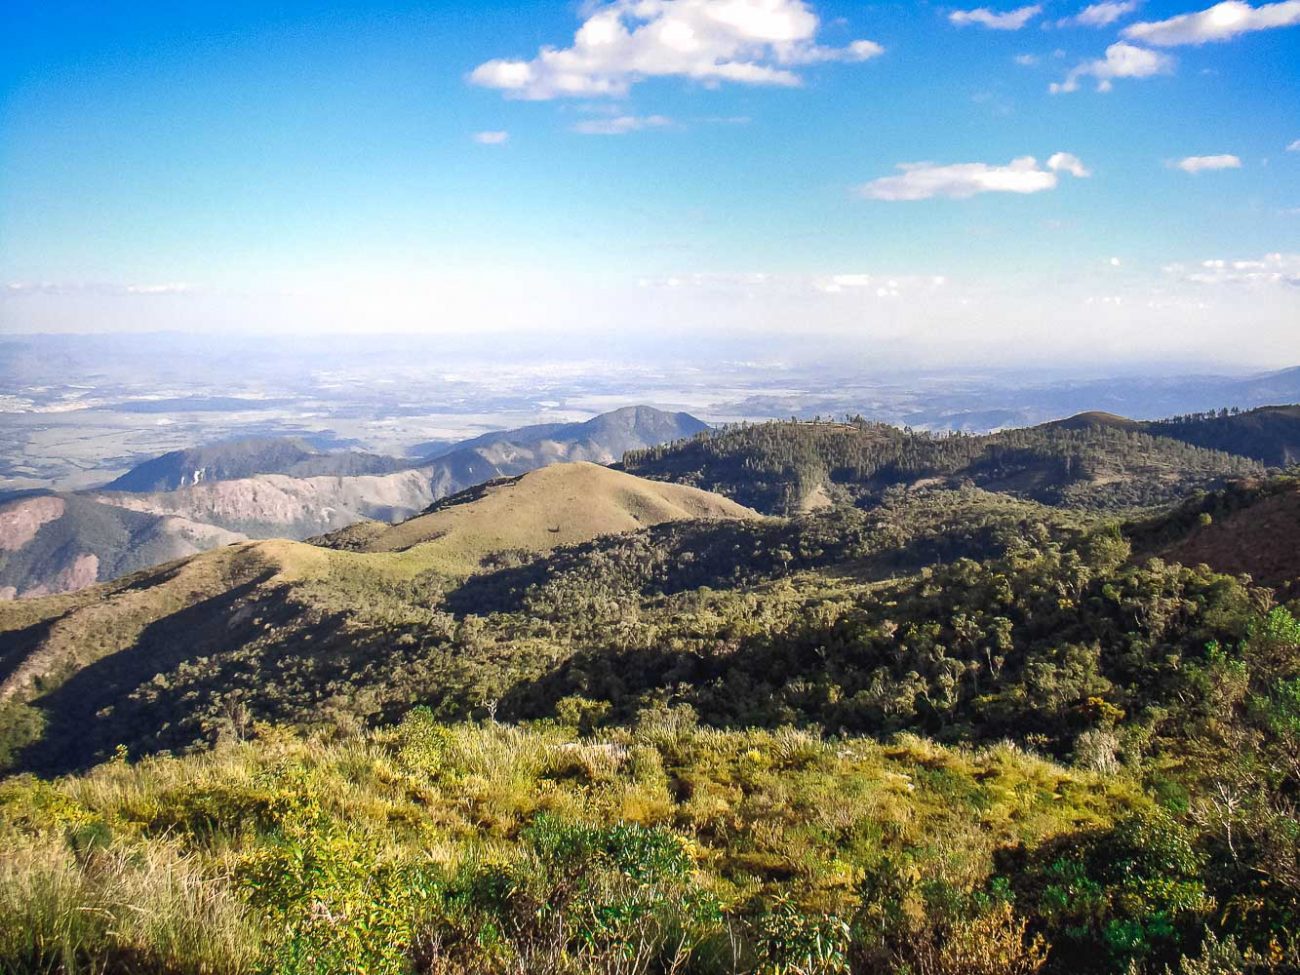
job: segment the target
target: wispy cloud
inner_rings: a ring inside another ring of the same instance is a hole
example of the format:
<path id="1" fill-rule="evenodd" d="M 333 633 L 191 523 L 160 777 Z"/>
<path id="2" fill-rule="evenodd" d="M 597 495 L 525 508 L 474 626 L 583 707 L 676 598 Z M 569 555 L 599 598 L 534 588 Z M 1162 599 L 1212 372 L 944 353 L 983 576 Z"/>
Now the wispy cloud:
<path id="1" fill-rule="evenodd" d="M 134 284 L 125 286 L 125 290 L 128 294 L 139 295 L 176 295 L 188 293 L 193 290 L 193 286 L 187 283 L 178 282 L 158 284 Z"/>
<path id="2" fill-rule="evenodd" d="M 588 135 L 622 135 L 641 130 L 668 127 L 672 124 L 672 119 L 661 115 L 641 116 L 624 115 L 610 118 L 588 119 L 575 124 L 571 130 L 577 133 Z"/>
<path id="3" fill-rule="evenodd" d="M 765 295 L 769 297 L 801 298 L 810 294 L 856 296 L 885 299 L 936 291 L 948 285 L 947 276 L 927 274 L 887 274 L 852 272 L 842 273 L 780 275 L 768 273 L 684 273 L 660 277 L 645 277 L 638 280 L 639 288 L 682 292 L 691 291 L 731 294 Z"/>
<path id="4" fill-rule="evenodd" d="M 1291 0 L 1254 7 L 1239 0 L 1228 0 L 1199 12 L 1184 14 L 1160 21 L 1133 24 L 1122 32 L 1126 38 L 1157 46 L 1201 45 L 1210 42 L 1225 41 L 1246 33 L 1300 24 L 1300 0 Z"/>
<path id="5" fill-rule="evenodd" d="M 1209 259 L 1190 266 L 1178 263 L 1165 266 L 1164 272 L 1187 282 L 1206 285 L 1243 285 L 1258 286 L 1279 285 L 1290 288 L 1300 288 L 1300 254 L 1287 254 L 1276 252 L 1265 255 L 1261 258 L 1243 260 Z"/>
<path id="6" fill-rule="evenodd" d="M 471 83 L 501 90 L 511 97 L 539 100 L 561 97 L 622 96 L 637 82 L 651 77 L 682 77 L 710 84 L 731 82 L 754 85 L 797 86 L 802 82 L 796 67 L 831 61 L 864 61 L 884 53 L 880 44 L 862 38 L 840 48 L 817 44 L 818 17 L 804 0 L 617 0 L 596 8 L 577 31 L 572 46 L 565 48 L 544 47 L 531 60 L 497 59 L 480 64 L 470 75 Z"/>
<path id="7" fill-rule="evenodd" d="M 14 297 L 33 295 L 62 296 L 88 295 L 109 296 L 172 296 L 189 294 L 197 290 L 194 285 L 182 282 L 127 284 L 119 284 L 99 282 L 52 282 L 16 281 L 5 284 L 4 293 Z"/>
<path id="8" fill-rule="evenodd" d="M 988 8 L 954 11 L 949 16 L 949 22 L 960 27 L 976 25 L 994 30 L 1013 31 L 1022 29 L 1034 18 L 1040 14 L 1043 8 L 1041 4 L 1036 4 L 1001 13 L 994 12 Z"/>
<path id="9" fill-rule="evenodd" d="M 1291 142 L 1287 147 L 1287 151 L 1292 152 L 1300 152 L 1300 138 Z"/>
<path id="10" fill-rule="evenodd" d="M 480 145 L 497 146 L 506 144 L 510 137 L 508 131 L 482 131 L 473 134 L 473 140 Z"/>
<path id="11" fill-rule="evenodd" d="M 1086 7 L 1075 16 L 1058 21 L 1058 26 L 1106 27 L 1135 11 L 1140 4 L 1139 0 L 1106 0 L 1106 2 L 1095 3 Z"/>
<path id="12" fill-rule="evenodd" d="M 1242 164 L 1240 159 L 1235 155 L 1225 154 L 1218 155 L 1196 156 L 1187 157 L 1170 164 L 1174 167 L 1188 173 L 1195 174 L 1205 171 L 1210 171 L 1241 168 Z"/>
<path id="13" fill-rule="evenodd" d="M 871 181 L 858 188 L 859 194 L 869 199 L 888 201 L 913 201 L 941 197 L 953 199 L 966 199 L 982 193 L 995 192 L 1030 194 L 1053 189 L 1058 185 L 1058 173 L 1065 172 L 1077 177 L 1086 177 L 1090 174 L 1077 157 L 1067 153 L 1056 153 L 1050 157 L 1046 167 L 1041 167 L 1033 156 L 1020 157 L 1005 165 L 992 165 L 984 163 L 965 163 L 942 165 L 927 162 L 900 164 L 900 174 Z"/>
<path id="14" fill-rule="evenodd" d="M 810 282 L 813 289 L 824 294 L 856 294 L 883 299 L 901 297 L 906 293 L 944 288 L 948 280 L 944 275 L 885 275 L 861 273 L 851 273 L 816 277 Z"/>
<path id="15" fill-rule="evenodd" d="M 1096 89 L 1101 92 L 1110 91 L 1116 78 L 1146 78 L 1171 72 L 1175 63 L 1173 57 L 1123 42 L 1119 42 L 1108 47 L 1103 58 L 1082 63 L 1073 68 L 1062 82 L 1052 84 L 1049 89 L 1053 93 L 1067 93 L 1077 91 L 1083 78 L 1092 76 L 1096 81 Z"/>

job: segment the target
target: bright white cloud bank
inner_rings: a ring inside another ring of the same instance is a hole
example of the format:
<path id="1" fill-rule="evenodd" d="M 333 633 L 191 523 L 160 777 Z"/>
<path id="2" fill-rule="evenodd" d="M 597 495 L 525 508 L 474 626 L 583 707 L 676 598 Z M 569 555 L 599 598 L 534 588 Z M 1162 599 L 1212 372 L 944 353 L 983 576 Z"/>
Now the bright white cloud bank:
<path id="1" fill-rule="evenodd" d="M 677 75 L 707 83 L 733 82 L 761 85 L 795 86 L 801 82 L 796 67 L 827 61 L 864 61 L 883 53 L 883 47 L 869 40 L 858 40 L 838 49 L 817 44 L 818 17 L 804 0 L 617 0 L 596 10 L 580 27 L 570 48 L 545 47 L 531 60 L 496 59 L 477 66 L 469 78 L 475 84 L 501 90 L 514 97 L 539 100 L 570 96 L 621 96 L 640 79 Z"/>
<path id="2" fill-rule="evenodd" d="M 939 197 L 963 199 L 987 192 L 1030 194 L 1052 189 L 1058 185 L 1058 173 L 1063 172 L 1083 179 L 1091 174 L 1075 155 L 1058 152 L 1050 157 L 1045 168 L 1032 156 L 1020 157 L 1005 165 L 992 165 L 984 163 L 965 163 L 941 165 L 926 162 L 900 164 L 900 174 L 875 180 L 860 187 L 858 193 L 870 199 L 889 201 L 912 201 Z"/>
<path id="3" fill-rule="evenodd" d="M 1170 72 L 1175 64 L 1170 56 L 1122 42 L 1107 47 L 1104 58 L 1082 63 L 1071 70 L 1064 81 L 1050 85 L 1051 93 L 1073 92 L 1078 90 L 1081 79 L 1091 77 L 1095 79 L 1097 90 L 1102 92 L 1111 91 L 1113 78 L 1146 78 Z"/>
<path id="4" fill-rule="evenodd" d="M 1225 41 L 1245 33 L 1300 24 L 1300 0 L 1291 0 L 1254 7 L 1239 0 L 1229 0 L 1199 12 L 1180 15 L 1166 20 L 1133 24 L 1122 32 L 1127 38 L 1158 46 L 1200 45 L 1208 42 Z"/>
<path id="5" fill-rule="evenodd" d="M 1228 154 L 1200 156 L 1188 156 L 1172 164 L 1177 168 L 1185 172 L 1193 174 L 1209 171 L 1240 168 L 1242 164 L 1238 156 Z"/>
<path id="6" fill-rule="evenodd" d="M 1019 30 L 1042 11 L 1042 4 L 1022 7 L 1008 12 L 997 13 L 987 8 L 979 8 L 967 11 L 955 11 L 949 15 L 950 22 L 957 26 L 977 25 L 996 30 Z"/>

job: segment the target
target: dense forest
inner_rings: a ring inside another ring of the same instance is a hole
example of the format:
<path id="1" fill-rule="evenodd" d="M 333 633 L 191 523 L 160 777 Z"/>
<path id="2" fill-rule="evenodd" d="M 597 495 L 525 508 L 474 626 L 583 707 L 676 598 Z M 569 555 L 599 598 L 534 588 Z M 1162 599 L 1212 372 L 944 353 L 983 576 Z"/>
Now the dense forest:
<path id="1" fill-rule="evenodd" d="M 1228 479 L 1260 473 L 1263 465 L 1250 457 L 1201 447 L 1169 436 L 1154 436 L 1128 423 L 1053 424 L 981 436 L 920 432 L 855 419 L 845 422 L 743 424 L 664 446 L 629 452 L 623 459 L 624 469 L 641 476 L 671 480 L 717 491 L 766 513 L 792 514 L 825 491 L 831 499 L 869 505 L 888 487 L 934 481 L 953 486 L 969 484 L 1054 505 L 1108 510 L 1170 502 L 1194 490 L 1219 485 Z"/>
<path id="2" fill-rule="evenodd" d="M 805 973 L 1210 975 L 1300 969 L 1300 625 L 1297 482 L 1245 458 L 1102 423 L 943 439 L 859 422 L 755 425 L 627 456 L 627 469 L 716 489 L 785 518 L 674 521 L 544 552 L 499 549 L 468 574 L 412 566 L 418 551 L 364 555 L 355 535 L 315 548 L 311 573 L 252 548 L 211 554 L 106 588 L 13 608 L 0 635 L 0 678 L 11 679 L 36 654 L 82 647 L 0 705 L 0 970 L 17 972 L 370 973 Z M 1278 538 L 1263 581 L 1245 573 L 1230 542 L 1256 517 Z"/>

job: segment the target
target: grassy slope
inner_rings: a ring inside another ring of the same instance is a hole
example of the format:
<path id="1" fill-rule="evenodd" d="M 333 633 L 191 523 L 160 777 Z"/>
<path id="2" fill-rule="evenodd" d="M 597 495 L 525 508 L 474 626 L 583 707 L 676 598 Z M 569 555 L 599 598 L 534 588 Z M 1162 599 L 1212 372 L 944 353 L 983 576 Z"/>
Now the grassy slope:
<path id="1" fill-rule="evenodd" d="M 398 552 L 420 546 L 428 556 L 437 551 L 439 564 L 469 572 L 488 554 L 508 550 L 546 552 L 560 546 L 580 543 L 601 535 L 616 534 L 666 522 L 703 518 L 748 519 L 756 514 L 730 500 L 694 488 L 648 481 L 587 462 L 546 467 L 506 482 L 495 483 L 471 494 L 474 500 L 468 504 L 454 499 L 434 506 L 429 513 L 396 525 L 370 538 L 364 550 L 374 552 Z"/>

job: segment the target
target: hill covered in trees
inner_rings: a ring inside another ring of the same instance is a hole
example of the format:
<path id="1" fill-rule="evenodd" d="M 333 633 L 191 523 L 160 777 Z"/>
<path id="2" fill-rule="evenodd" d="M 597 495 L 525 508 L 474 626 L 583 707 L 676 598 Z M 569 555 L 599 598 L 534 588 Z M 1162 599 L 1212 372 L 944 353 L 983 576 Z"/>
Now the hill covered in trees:
<path id="1" fill-rule="evenodd" d="M 1156 436 L 1168 437 L 1198 446 L 1252 458 L 1271 467 L 1286 467 L 1300 463 L 1300 405 L 1261 407 L 1246 412 L 1225 409 L 1212 413 L 1193 414 L 1142 424 L 1144 430 Z"/>
<path id="2" fill-rule="evenodd" d="M 738 426 L 667 445 L 626 453 L 622 467 L 641 476 L 677 481 L 717 491 L 766 513 L 791 513 L 809 505 L 838 500 L 870 505 L 889 487 L 939 483 L 951 487 L 967 484 L 1051 505 L 1105 510 L 1167 503 L 1202 488 L 1220 485 L 1228 479 L 1261 473 L 1265 464 L 1249 457 L 1206 448 L 1167 436 L 1156 436 L 1131 421 L 1087 413 L 1075 420 L 981 436 L 939 435 L 856 420 L 849 422 L 777 422 Z"/>

